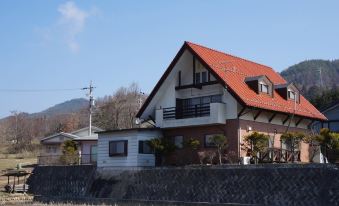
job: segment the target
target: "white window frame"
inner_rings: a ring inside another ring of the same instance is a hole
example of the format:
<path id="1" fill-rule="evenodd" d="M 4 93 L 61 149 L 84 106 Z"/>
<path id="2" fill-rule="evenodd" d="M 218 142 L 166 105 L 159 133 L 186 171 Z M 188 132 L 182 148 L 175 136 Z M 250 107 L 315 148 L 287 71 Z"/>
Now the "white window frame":
<path id="1" fill-rule="evenodd" d="M 264 83 L 260 83 L 260 92 L 267 94 L 269 94 L 269 85 Z M 266 88 L 266 91 L 263 91 L 263 88 Z"/>
<path id="2" fill-rule="evenodd" d="M 296 98 L 297 95 L 295 91 L 288 90 L 288 98 L 294 100 L 296 100 L 297 96 Z M 289 95 L 292 94 L 293 94 L 293 96 Z"/>

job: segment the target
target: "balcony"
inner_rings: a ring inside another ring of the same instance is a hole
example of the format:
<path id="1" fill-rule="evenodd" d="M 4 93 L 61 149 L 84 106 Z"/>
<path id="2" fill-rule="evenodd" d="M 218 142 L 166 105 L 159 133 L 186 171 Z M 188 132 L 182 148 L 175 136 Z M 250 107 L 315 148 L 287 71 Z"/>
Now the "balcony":
<path id="1" fill-rule="evenodd" d="M 210 105 L 208 104 L 197 104 L 199 105 L 195 105 L 181 108 L 176 107 L 166 108 L 163 109 L 163 118 L 164 120 L 173 119 L 182 119 L 199 117 L 208 116 L 210 115 Z"/>
<path id="2" fill-rule="evenodd" d="M 226 103 L 208 103 L 206 104 L 201 104 L 184 107 L 180 108 L 176 107 L 165 108 L 156 110 L 156 123 L 157 127 L 164 128 L 178 127 L 189 126 L 201 125 L 216 124 L 225 124 L 226 107 Z"/>

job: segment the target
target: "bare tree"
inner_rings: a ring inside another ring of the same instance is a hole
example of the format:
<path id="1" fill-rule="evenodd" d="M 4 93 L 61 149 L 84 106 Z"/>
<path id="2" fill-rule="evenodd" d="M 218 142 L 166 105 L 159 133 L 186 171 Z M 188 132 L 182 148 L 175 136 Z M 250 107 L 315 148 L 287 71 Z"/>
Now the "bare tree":
<path id="1" fill-rule="evenodd" d="M 129 87 L 122 87 L 117 90 L 112 96 L 107 96 L 102 99 L 98 99 L 98 107 L 95 113 L 94 118 L 94 124 L 105 129 L 112 129 L 131 128 L 136 127 L 135 122 L 135 117 L 137 113 L 140 108 L 140 102 L 142 102 L 146 99 L 146 95 L 140 92 L 140 88 L 136 83 L 132 83 Z"/>

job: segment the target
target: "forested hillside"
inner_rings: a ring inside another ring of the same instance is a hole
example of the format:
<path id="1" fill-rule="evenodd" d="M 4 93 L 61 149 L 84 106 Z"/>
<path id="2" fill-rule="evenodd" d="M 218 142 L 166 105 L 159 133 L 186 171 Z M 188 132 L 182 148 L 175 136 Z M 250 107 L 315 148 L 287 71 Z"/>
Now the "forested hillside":
<path id="1" fill-rule="evenodd" d="M 335 102 L 339 100 L 339 60 L 330 61 L 322 60 L 308 60 L 292 66 L 285 70 L 280 73 L 288 82 L 294 82 L 300 90 L 302 94 L 314 104 L 318 109 L 322 109 Z"/>

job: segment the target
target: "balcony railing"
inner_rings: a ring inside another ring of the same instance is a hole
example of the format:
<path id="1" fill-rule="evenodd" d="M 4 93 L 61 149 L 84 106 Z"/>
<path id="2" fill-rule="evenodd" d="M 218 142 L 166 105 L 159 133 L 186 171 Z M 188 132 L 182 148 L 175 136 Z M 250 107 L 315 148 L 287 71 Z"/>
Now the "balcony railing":
<path id="1" fill-rule="evenodd" d="M 204 104 L 201 104 L 184 107 L 176 107 L 164 108 L 163 111 L 163 119 L 167 119 L 165 120 L 172 119 L 178 119 L 193 118 L 198 117 L 209 116 L 210 114 L 210 104 L 208 103 Z"/>
<path id="2" fill-rule="evenodd" d="M 260 153 L 259 158 L 260 161 L 263 162 L 300 162 L 300 151 L 298 150 L 293 151 L 285 149 L 277 148 L 267 148 L 265 152 Z"/>

